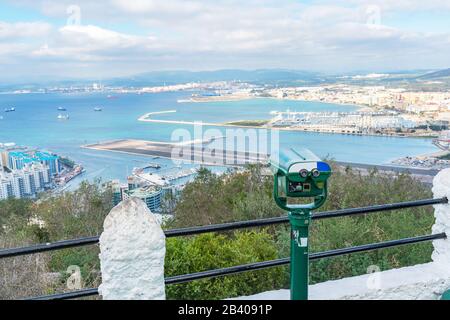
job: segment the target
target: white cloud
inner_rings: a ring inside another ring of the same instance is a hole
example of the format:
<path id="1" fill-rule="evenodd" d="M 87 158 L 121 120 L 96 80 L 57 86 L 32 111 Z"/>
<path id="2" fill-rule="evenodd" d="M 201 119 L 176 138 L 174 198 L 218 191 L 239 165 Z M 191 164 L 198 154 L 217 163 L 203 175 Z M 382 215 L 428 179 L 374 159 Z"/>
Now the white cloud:
<path id="1" fill-rule="evenodd" d="M 34 57 L 64 59 L 71 61 L 95 62 L 121 60 L 128 57 L 134 53 L 141 50 L 148 51 L 157 47 L 155 38 L 149 37 L 140 37 L 121 33 L 90 25 L 85 26 L 81 25 L 71 25 L 62 27 L 54 35 L 51 43 L 47 43 L 32 51 L 31 55 Z"/>
<path id="2" fill-rule="evenodd" d="M 123 48 L 128 48 L 140 44 L 143 38 L 135 36 L 120 33 L 95 26 L 91 25 L 84 26 L 82 25 L 69 25 L 71 26 L 66 26 L 59 29 L 59 38 L 62 42 L 63 45 L 68 45 L 74 47 L 83 47 L 88 50 Z"/>
<path id="3" fill-rule="evenodd" d="M 450 9 L 448 1 L 429 0 L 425 3 L 417 0 L 403 0 L 395 1 L 355 0 L 319 1 L 308 4 L 292 0 L 248 0 L 244 2 L 235 0 L 114 0 L 96 1 L 78 0 L 81 11 L 81 25 L 59 26 L 40 22 L 8 24 L 0 25 L 0 40 L 8 41 L 15 52 L 22 50 L 17 62 L 27 63 L 27 57 L 34 63 L 57 63 L 65 65 L 82 63 L 92 71 L 131 70 L 144 71 L 148 69 L 196 69 L 233 67 L 248 68 L 279 67 L 330 70 L 401 68 L 412 66 L 416 57 L 417 68 L 450 65 L 450 57 L 444 53 L 450 51 L 450 29 L 437 33 L 410 31 L 370 22 L 377 22 L 376 16 L 368 16 L 367 6 L 379 6 L 381 17 L 404 10 L 423 10 Z M 73 0 L 50 1 L 46 0 L 19 0 L 15 2 L 30 8 L 39 8 L 45 15 L 64 21 L 68 18 L 67 9 Z M 33 38 L 23 46 L 16 46 L 27 38 Z"/>
<path id="4" fill-rule="evenodd" d="M 38 37 L 47 36 L 50 32 L 52 28 L 50 24 L 42 22 L 27 22 L 9 23 L 0 21 L 0 40 L 5 39 L 16 39 L 30 37 Z"/>

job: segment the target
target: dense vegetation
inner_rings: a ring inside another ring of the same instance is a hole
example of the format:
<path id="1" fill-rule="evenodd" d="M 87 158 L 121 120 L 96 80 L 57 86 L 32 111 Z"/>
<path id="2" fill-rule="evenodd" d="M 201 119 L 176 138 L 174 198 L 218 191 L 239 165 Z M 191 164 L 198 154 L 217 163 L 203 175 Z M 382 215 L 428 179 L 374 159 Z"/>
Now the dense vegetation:
<path id="1" fill-rule="evenodd" d="M 0 247 L 8 247 L 95 235 L 101 233 L 103 220 L 111 208 L 111 192 L 99 183 L 91 184 L 85 183 L 75 192 L 41 199 L 34 202 L 27 200 L 9 200 L 0 202 Z M 174 214 L 174 218 L 165 228 L 181 227 L 285 215 L 272 201 L 272 177 L 264 174 L 260 167 L 253 166 L 242 172 L 230 172 L 222 176 L 218 176 L 205 169 L 201 169 L 196 179 L 188 184 L 178 199 L 167 199 L 165 207 Z M 176 275 L 289 256 L 289 232 L 286 225 L 236 232 L 167 239 L 166 276 Z M 0 260 L 0 298 L 11 298 L 65 291 L 69 291 L 65 285 L 69 266 L 80 266 L 84 287 L 98 286 L 100 279 L 97 246 L 92 246 L 23 257 Z M 431 207 L 425 207 L 370 215 L 314 221 L 311 232 L 311 245 L 314 252 L 429 233 L 434 220 Z M 432 197 L 430 189 L 406 174 L 391 176 L 374 171 L 364 174 L 349 169 L 339 170 L 335 169 L 330 184 L 329 200 L 321 210 L 328 210 L 418 199 Z M 381 270 L 431 261 L 431 244 L 427 243 L 312 261 L 311 282 L 318 282 L 366 273 L 368 266 L 377 265 Z M 264 270 L 166 287 L 168 298 L 205 299 L 217 299 L 288 287 L 288 272 L 286 266 Z"/>

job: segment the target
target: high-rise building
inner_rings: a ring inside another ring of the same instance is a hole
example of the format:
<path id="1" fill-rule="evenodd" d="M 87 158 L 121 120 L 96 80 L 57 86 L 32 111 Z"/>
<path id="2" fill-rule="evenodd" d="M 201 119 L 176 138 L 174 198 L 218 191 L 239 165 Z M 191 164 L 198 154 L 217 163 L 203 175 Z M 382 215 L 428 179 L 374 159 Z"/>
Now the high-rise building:
<path id="1" fill-rule="evenodd" d="M 142 199 L 150 210 L 154 212 L 158 211 L 161 207 L 162 198 L 165 193 L 170 187 L 169 183 L 158 175 L 154 174 L 143 173 L 142 170 L 133 170 L 133 174 L 127 178 L 127 185 L 123 185 L 117 180 L 113 181 L 111 185 L 113 194 L 113 202 L 115 206 L 122 201 L 131 197 L 136 197 Z"/>
<path id="2" fill-rule="evenodd" d="M 40 162 L 47 165 L 50 169 L 50 173 L 52 176 L 60 173 L 61 169 L 61 165 L 59 161 L 59 157 L 56 155 L 45 152 L 36 152 L 35 155 L 39 162 Z"/>
<path id="3" fill-rule="evenodd" d="M 11 170 L 11 172 L 4 171 L 0 172 L 0 200 L 11 198 L 33 198 L 37 196 L 37 194 L 44 191 L 50 187 L 51 183 L 50 169 L 46 164 L 38 163 L 27 163 L 20 169 Z"/>
<path id="4" fill-rule="evenodd" d="M 47 165 L 50 170 L 51 177 L 60 173 L 61 167 L 58 156 L 45 152 L 14 151 L 8 152 L 8 167 L 13 170 L 19 170 L 23 169 L 25 165 L 33 163 L 39 163 Z"/>
<path id="5" fill-rule="evenodd" d="M 158 211 L 161 207 L 161 203 L 163 191 L 160 187 L 152 185 L 147 186 L 138 188 L 132 190 L 128 190 L 123 193 L 123 200 L 131 197 L 135 197 L 140 199 L 144 201 L 149 209 L 153 212 Z"/>
<path id="6" fill-rule="evenodd" d="M 3 159 L 2 152 L 0 149 L 0 172 L 4 170 L 5 169 L 3 168 L 7 166 L 7 162 L 5 163 Z"/>
<path id="7" fill-rule="evenodd" d="M 29 162 L 29 156 L 23 152 L 19 151 L 12 151 L 14 152 L 9 152 L 8 157 L 8 167 L 13 170 L 18 170 L 22 169 L 25 164 L 25 161 Z"/>
<path id="8" fill-rule="evenodd" d="M 13 150 L 17 150 L 15 143 L 0 143 L 0 170 L 1 172 L 4 168 L 9 166 L 9 152 Z"/>
<path id="9" fill-rule="evenodd" d="M 125 195 L 123 195 L 126 190 L 128 190 L 128 186 L 126 185 L 122 185 L 119 180 L 114 180 L 111 182 L 111 186 L 113 195 L 113 205 L 116 206 L 123 200 L 124 196 Z"/>
<path id="10" fill-rule="evenodd" d="M 12 186 L 11 181 L 5 177 L 0 173 L 0 200 L 5 200 L 14 196 Z"/>

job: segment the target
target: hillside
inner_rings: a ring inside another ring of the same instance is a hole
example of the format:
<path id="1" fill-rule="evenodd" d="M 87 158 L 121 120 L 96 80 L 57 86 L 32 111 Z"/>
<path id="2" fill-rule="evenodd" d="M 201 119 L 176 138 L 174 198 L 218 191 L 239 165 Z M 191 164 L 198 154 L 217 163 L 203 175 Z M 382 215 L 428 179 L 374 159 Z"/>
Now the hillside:
<path id="1" fill-rule="evenodd" d="M 450 77 L 450 68 L 446 69 L 428 73 L 419 77 L 418 78 L 418 79 L 425 80 L 436 80 L 442 78 L 446 78 Z"/>
<path id="2" fill-rule="evenodd" d="M 206 71 L 200 71 L 196 72 L 190 71 L 165 71 L 144 73 L 129 77 L 118 78 L 105 81 L 107 85 L 120 86 L 132 86 L 167 85 L 202 81 L 202 82 L 225 81 L 239 81 L 260 84 L 284 84 L 317 83 L 321 81 L 323 77 L 319 73 L 305 71 L 276 69 L 244 70 L 230 69 L 228 70 Z"/>

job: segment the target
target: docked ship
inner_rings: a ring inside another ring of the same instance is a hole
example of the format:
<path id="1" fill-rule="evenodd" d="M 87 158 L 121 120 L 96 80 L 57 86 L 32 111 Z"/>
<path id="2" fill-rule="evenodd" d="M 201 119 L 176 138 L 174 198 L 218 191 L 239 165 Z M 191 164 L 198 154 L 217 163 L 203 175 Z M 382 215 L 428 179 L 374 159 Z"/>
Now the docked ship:
<path id="1" fill-rule="evenodd" d="M 3 111 L 8 112 L 14 112 L 15 110 L 15 108 L 13 107 L 9 108 L 7 108 Z"/>
<path id="2" fill-rule="evenodd" d="M 150 163 L 145 167 L 142 169 L 160 169 L 161 167 L 161 165 L 157 163 Z"/>
<path id="3" fill-rule="evenodd" d="M 450 149 L 450 131 L 446 131 L 442 133 L 439 138 L 433 140 L 433 144 L 442 150 L 447 151 L 449 151 Z"/>

